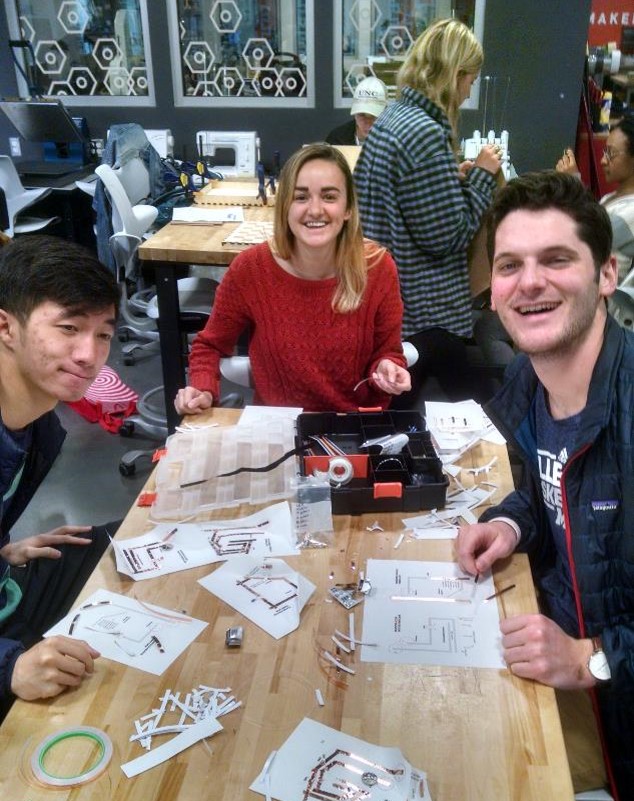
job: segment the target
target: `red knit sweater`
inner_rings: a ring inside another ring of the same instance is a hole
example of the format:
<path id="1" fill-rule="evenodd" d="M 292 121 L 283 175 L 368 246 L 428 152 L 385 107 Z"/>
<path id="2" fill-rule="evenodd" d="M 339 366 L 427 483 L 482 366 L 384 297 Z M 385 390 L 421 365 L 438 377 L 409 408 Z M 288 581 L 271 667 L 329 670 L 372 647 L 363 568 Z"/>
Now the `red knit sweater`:
<path id="1" fill-rule="evenodd" d="M 358 381 L 371 375 L 380 359 L 388 358 L 405 367 L 401 344 L 402 303 L 395 264 L 387 253 L 368 273 L 368 282 L 361 305 L 356 311 L 344 314 L 333 311 L 331 304 L 337 278 L 313 281 L 292 276 L 277 264 L 267 243 L 250 247 L 235 258 L 218 288 L 210 318 L 193 343 L 189 363 L 189 384 L 201 390 L 209 390 L 216 400 L 219 396 L 219 358 L 232 354 L 238 338 L 245 329 L 249 331 L 249 351 L 256 403 L 275 406 L 299 406 L 308 411 L 352 411 L 360 407 L 388 406 L 390 397 L 369 381 L 352 391 Z"/>

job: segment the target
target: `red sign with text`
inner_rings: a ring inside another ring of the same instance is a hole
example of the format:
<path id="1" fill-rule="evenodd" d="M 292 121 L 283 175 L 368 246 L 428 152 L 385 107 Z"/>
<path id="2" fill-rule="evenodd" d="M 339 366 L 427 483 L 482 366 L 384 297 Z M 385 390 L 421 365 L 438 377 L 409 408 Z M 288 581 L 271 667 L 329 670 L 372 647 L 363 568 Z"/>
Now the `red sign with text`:
<path id="1" fill-rule="evenodd" d="M 589 46 L 603 46 L 614 41 L 619 48 L 621 43 L 621 31 L 623 27 L 634 27 L 634 0 L 593 0 L 591 9 L 588 39 Z"/>

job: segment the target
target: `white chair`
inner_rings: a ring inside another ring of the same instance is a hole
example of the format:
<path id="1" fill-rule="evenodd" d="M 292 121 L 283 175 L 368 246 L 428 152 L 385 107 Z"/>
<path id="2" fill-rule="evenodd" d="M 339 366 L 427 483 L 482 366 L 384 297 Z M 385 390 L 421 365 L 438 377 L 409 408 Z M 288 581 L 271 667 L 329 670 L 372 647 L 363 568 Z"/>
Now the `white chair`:
<path id="1" fill-rule="evenodd" d="M 4 190 L 7 207 L 9 226 L 5 231 L 11 238 L 17 234 L 30 233 L 40 230 L 55 222 L 59 221 L 59 217 L 55 216 L 44 218 L 26 216 L 23 211 L 48 195 L 52 191 L 48 187 L 33 189 L 25 189 L 21 181 L 15 166 L 11 158 L 5 155 L 0 155 L 0 185 Z"/>
<path id="2" fill-rule="evenodd" d="M 134 155 L 120 166 L 114 167 L 104 164 L 97 166 L 95 172 L 103 184 L 111 206 L 111 218 L 113 234 L 109 240 L 121 289 L 121 316 L 125 322 L 119 328 L 119 336 L 123 341 L 133 335 L 143 340 L 144 344 L 134 343 L 124 346 L 124 363 L 133 364 L 135 359 L 134 350 L 157 349 L 158 332 L 154 321 L 148 319 L 145 310 L 149 297 L 147 291 L 128 296 L 127 279 L 136 280 L 136 252 L 144 237 L 146 237 L 158 214 L 157 207 L 139 201 L 146 199 L 150 190 L 149 173 L 142 159 Z"/>
<path id="3" fill-rule="evenodd" d="M 102 181 L 109 196 L 112 208 L 112 220 L 114 233 L 122 233 L 134 236 L 143 237 L 150 229 L 158 214 L 158 209 L 154 206 L 140 202 L 148 197 L 150 189 L 148 170 L 140 157 L 133 157 L 120 166 L 114 168 L 102 163 L 94 170 Z"/>
<path id="4" fill-rule="evenodd" d="M 409 341 L 402 342 L 403 353 L 405 357 L 407 366 L 408 368 L 414 365 L 418 361 L 419 355 L 417 348 Z"/>
<path id="5" fill-rule="evenodd" d="M 221 376 L 233 383 L 246 388 L 253 388 L 250 360 L 249 356 L 242 356 L 237 355 L 220 359 L 220 370 Z"/>

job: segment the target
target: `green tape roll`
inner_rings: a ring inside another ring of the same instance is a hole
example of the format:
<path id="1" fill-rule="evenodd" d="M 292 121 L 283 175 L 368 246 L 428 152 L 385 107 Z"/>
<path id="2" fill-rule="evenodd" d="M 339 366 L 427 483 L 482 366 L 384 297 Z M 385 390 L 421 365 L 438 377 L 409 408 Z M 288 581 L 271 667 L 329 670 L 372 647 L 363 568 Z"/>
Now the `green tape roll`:
<path id="1" fill-rule="evenodd" d="M 87 783 L 101 774 L 110 762 L 113 754 L 113 745 L 108 735 L 103 731 L 93 727 L 84 726 L 80 727 L 64 729 L 45 738 L 37 747 L 31 757 L 31 768 L 36 779 L 46 785 L 58 787 L 71 787 Z M 61 776 L 50 773 L 44 766 L 46 758 L 52 749 L 61 742 L 71 738 L 87 738 L 97 744 L 99 752 L 95 762 L 86 770 L 78 774 L 70 776 Z"/>

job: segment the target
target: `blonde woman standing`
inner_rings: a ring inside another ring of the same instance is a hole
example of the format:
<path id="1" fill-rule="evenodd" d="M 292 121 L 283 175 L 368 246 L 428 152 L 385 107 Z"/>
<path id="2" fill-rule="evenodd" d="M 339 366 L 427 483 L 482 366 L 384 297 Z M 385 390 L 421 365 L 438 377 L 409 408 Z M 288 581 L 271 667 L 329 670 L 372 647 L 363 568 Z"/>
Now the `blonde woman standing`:
<path id="1" fill-rule="evenodd" d="M 249 351 L 256 403 L 278 406 L 299 406 L 308 411 L 352 411 L 364 406 L 388 406 L 391 396 L 411 389 L 400 337 L 402 310 L 396 267 L 385 249 L 362 238 L 352 174 L 343 155 L 329 144 L 315 144 L 296 152 L 282 169 L 276 201 L 273 241 L 253 246 L 235 258 L 218 289 L 209 322 L 193 343 L 190 359 L 189 386 L 178 392 L 174 405 L 180 414 L 194 414 L 210 407 L 219 396 L 219 359 L 231 355 L 241 332 L 249 331 Z"/>
<path id="2" fill-rule="evenodd" d="M 428 28 L 413 45 L 398 75 L 399 98 L 384 112 L 371 129 L 354 172 L 364 233 L 386 247 L 393 255 L 398 268 L 404 307 L 403 338 L 412 342 L 420 353 L 412 378 L 415 391 L 401 398 L 395 407 L 417 407 L 421 382 L 429 375 L 435 375 L 444 393 L 453 401 L 474 397 L 485 401 L 481 378 L 469 365 L 465 342 L 472 334 L 471 298 L 467 268 L 467 247 L 477 231 L 493 194 L 500 165 L 500 151 L 493 145 L 484 146 L 475 162 L 458 163 L 456 156 L 459 107 L 468 96 L 483 62 L 482 48 L 469 28 L 457 20 L 440 20 Z"/>

